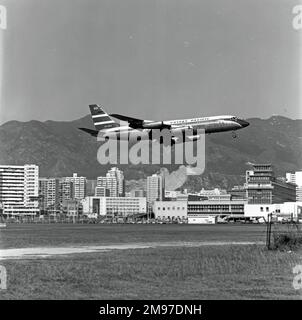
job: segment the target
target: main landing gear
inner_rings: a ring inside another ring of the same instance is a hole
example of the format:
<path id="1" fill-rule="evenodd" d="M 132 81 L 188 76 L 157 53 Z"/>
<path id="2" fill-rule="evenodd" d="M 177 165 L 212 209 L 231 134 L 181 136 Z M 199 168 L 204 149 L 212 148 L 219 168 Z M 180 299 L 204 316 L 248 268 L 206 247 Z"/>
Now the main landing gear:
<path id="1" fill-rule="evenodd" d="M 235 138 L 233 139 L 237 138 L 237 134 L 234 130 L 232 133 L 232 138 Z"/>

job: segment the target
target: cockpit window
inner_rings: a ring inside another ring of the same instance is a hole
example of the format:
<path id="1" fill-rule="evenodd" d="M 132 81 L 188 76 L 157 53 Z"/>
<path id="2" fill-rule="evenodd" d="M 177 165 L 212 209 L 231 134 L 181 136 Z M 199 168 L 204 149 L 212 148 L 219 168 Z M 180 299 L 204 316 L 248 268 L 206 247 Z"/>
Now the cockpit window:
<path id="1" fill-rule="evenodd" d="M 232 117 L 231 120 L 237 121 L 239 119 L 236 117 Z"/>

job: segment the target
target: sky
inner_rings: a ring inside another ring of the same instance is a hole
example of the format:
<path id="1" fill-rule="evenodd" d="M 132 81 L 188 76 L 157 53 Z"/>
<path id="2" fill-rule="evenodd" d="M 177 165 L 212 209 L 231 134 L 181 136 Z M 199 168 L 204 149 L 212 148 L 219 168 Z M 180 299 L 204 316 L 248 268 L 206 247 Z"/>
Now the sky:
<path id="1" fill-rule="evenodd" d="M 0 4 L 7 7 L 7 29 L 0 32 L 0 124 L 10 120 L 58 120 L 67 121 L 77 119 L 89 113 L 88 105 L 96 103 L 102 105 L 108 113 L 119 113 L 143 119 L 172 119 L 231 114 L 246 118 L 256 117 L 267 118 L 273 115 L 283 115 L 294 119 L 302 118 L 301 103 L 302 99 L 301 72 L 302 30 L 294 30 L 292 23 L 294 17 L 292 10 L 302 0 L 42 0 L 0 0 Z"/>

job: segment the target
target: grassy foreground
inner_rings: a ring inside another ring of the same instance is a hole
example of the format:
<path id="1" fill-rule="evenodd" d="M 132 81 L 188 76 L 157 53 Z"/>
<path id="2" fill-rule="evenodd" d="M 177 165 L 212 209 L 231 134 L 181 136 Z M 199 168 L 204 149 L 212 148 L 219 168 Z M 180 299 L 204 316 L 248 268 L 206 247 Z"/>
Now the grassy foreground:
<path id="1" fill-rule="evenodd" d="M 9 260 L 0 262 L 7 268 L 8 278 L 8 289 L 0 291 L 0 299 L 301 299 L 302 292 L 294 290 L 292 284 L 294 275 L 291 269 L 297 264 L 302 264 L 302 252 L 288 252 L 268 251 L 261 246 L 252 245 L 236 246 L 208 246 L 193 248 L 173 247 L 151 249 L 115 250 L 103 253 L 93 253 L 33 260 Z"/>

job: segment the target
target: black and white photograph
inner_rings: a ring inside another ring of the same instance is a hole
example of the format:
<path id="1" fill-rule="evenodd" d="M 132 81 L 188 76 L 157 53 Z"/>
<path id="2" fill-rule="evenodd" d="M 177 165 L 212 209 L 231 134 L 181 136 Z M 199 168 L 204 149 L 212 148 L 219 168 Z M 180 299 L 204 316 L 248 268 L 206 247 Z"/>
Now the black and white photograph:
<path id="1" fill-rule="evenodd" d="M 302 292 L 302 0 L 0 0 L 0 300 L 97 300 L 90 319 L 169 316 L 202 317 L 209 320 L 215 304 L 203 313 L 207 301 L 236 300 L 301 300 Z"/>

